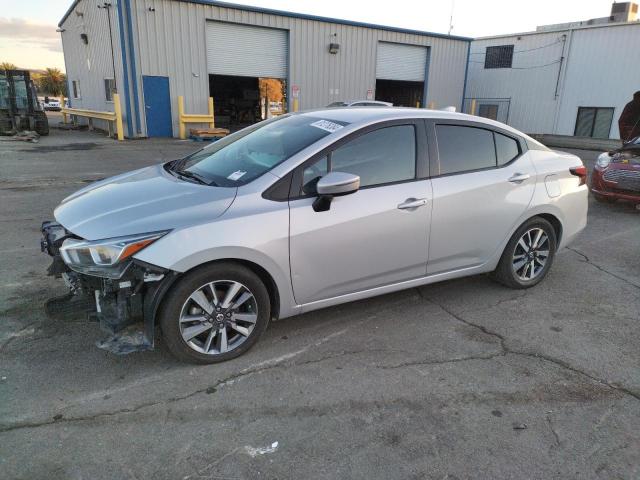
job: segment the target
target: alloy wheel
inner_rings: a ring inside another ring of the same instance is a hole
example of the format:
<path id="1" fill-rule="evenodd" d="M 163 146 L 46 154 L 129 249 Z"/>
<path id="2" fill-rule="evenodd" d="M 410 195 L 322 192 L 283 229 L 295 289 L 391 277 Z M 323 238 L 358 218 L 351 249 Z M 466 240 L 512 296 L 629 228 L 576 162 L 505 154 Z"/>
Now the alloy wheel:
<path id="1" fill-rule="evenodd" d="M 550 254 L 550 248 L 549 237 L 542 228 L 536 227 L 528 230 L 524 233 L 518 241 L 515 247 L 512 259 L 512 267 L 515 274 L 521 281 L 531 281 L 541 274 L 544 269 Z"/>
<path id="2" fill-rule="evenodd" d="M 258 316 L 257 302 L 252 292 L 244 285 L 236 281 L 220 280 L 205 284 L 193 292 L 184 303 L 180 315 L 179 322 L 180 332 L 185 343 L 192 349 L 200 353 L 211 355 L 220 355 L 234 350 L 246 341 L 254 329 Z"/>

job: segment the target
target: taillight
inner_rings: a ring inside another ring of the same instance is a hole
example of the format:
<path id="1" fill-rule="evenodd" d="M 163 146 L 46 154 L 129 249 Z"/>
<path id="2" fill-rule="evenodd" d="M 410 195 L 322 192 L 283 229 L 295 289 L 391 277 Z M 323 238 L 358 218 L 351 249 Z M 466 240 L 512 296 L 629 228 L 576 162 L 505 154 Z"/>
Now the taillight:
<path id="1" fill-rule="evenodd" d="M 578 167 L 574 167 L 570 168 L 570 173 L 575 176 L 579 177 L 579 186 L 585 185 L 587 181 L 587 167 L 585 166 L 580 166 Z"/>

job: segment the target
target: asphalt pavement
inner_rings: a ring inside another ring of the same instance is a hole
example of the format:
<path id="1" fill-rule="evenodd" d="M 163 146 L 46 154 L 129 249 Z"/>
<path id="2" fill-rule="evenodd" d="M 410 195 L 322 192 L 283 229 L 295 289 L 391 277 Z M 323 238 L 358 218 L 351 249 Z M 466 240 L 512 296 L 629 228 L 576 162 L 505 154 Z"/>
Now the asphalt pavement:
<path id="1" fill-rule="evenodd" d="M 95 324 L 81 318 L 50 320 L 43 313 L 43 301 L 65 291 L 61 281 L 45 276 L 48 258 L 39 252 L 39 226 L 65 196 L 97 179 L 188 154 L 203 144 L 167 139 L 116 142 L 97 133 L 55 130 L 37 144 L 0 141 L 0 477 L 10 479 L 494 479 L 636 479 L 640 477 L 640 214 L 629 204 L 598 204 L 590 197 L 589 226 L 569 248 L 559 252 L 549 276 L 539 286 L 525 291 L 509 290 L 481 276 L 441 283 L 331 308 L 272 323 L 263 338 L 249 353 L 233 361 L 213 366 L 184 365 L 172 359 L 160 340 L 155 351 L 118 357 L 94 347 L 103 335 Z M 591 166 L 598 152 L 572 150 Z"/>

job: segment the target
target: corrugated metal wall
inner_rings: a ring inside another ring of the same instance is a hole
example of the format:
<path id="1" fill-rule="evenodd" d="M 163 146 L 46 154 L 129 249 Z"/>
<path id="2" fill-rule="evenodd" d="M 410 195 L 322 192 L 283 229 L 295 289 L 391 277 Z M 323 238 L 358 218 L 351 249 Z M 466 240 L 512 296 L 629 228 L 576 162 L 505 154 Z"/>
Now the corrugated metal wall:
<path id="1" fill-rule="evenodd" d="M 438 106 L 452 105 L 461 108 L 468 41 L 426 36 L 249 11 L 239 9 L 169 0 L 132 0 L 136 57 L 139 88 L 142 92 L 141 75 L 169 76 L 170 82 L 174 135 L 177 131 L 177 95 L 185 95 L 185 109 L 190 113 L 205 113 L 209 94 L 206 58 L 205 25 L 207 20 L 224 21 L 284 29 L 289 31 L 289 84 L 300 87 L 300 109 L 320 107 L 338 99 L 366 98 L 367 90 L 375 88 L 376 50 L 379 41 L 431 46 L 427 102 L 434 102 Z M 328 45 L 332 42 L 340 43 L 340 52 L 334 55 L 328 53 Z M 139 110 L 145 112 L 141 95 Z M 151 5 L 156 11 L 149 11 Z"/>
<path id="2" fill-rule="evenodd" d="M 466 98 L 476 98 L 478 103 L 482 103 L 482 99 L 506 99 L 510 98 L 508 124 L 527 133 L 548 133 L 553 131 L 554 117 L 557 104 L 555 93 L 563 47 L 562 35 L 568 32 L 549 33 L 485 39 L 473 41 L 471 46 L 466 94 Z M 514 45 L 513 68 L 484 69 L 486 46 Z"/>
<path id="3" fill-rule="evenodd" d="M 488 98 L 510 99 L 508 124 L 525 132 L 567 135 L 573 135 L 579 107 L 616 107 L 609 138 L 619 138 L 617 122 L 621 112 L 627 102 L 631 101 L 634 92 L 640 89 L 640 23 L 604 26 L 476 40 L 472 41 L 466 97 L 479 99 Z M 513 69 L 484 69 L 484 55 L 486 46 L 514 44 Z M 564 60 L 561 72 L 559 60 L 563 53 L 563 35 L 567 35 L 564 49 Z M 466 110 L 471 104 L 466 101 Z"/>
<path id="4" fill-rule="evenodd" d="M 612 27 L 575 30 L 572 34 L 570 51 L 567 68 L 564 92 L 562 98 L 556 133 L 563 135 L 573 135 L 579 107 L 615 107 L 613 122 L 610 133 L 610 138 L 619 139 L 618 119 L 626 103 L 632 100 L 633 93 L 640 90 L 640 24 L 631 24 Z"/>
<path id="5" fill-rule="evenodd" d="M 97 8 L 97 3 L 89 0 L 82 0 L 63 24 L 64 32 L 61 33 L 69 91 L 68 97 L 73 107 L 104 111 L 114 111 L 113 102 L 106 102 L 104 82 L 104 78 L 113 78 L 113 66 L 108 26 L 107 11 L 102 8 Z M 126 118 L 126 111 L 124 103 L 122 73 L 122 63 L 120 44 L 120 34 L 115 3 L 110 12 L 112 29 L 114 59 L 115 63 L 117 88 L 121 95 L 123 114 Z M 75 80 L 80 82 L 81 98 L 77 99 L 73 98 L 71 82 Z M 108 130 L 108 121 L 94 120 L 94 127 Z M 84 44 L 80 37 L 83 32 L 88 35 L 88 44 Z M 81 123 L 86 124 L 86 120 L 80 119 Z"/>

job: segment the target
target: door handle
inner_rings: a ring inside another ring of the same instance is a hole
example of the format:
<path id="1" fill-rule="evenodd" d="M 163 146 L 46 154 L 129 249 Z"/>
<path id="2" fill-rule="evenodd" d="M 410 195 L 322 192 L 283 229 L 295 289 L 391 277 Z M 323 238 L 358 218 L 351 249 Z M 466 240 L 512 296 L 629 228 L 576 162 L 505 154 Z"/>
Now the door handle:
<path id="1" fill-rule="evenodd" d="M 518 184 L 530 178 L 530 175 L 525 173 L 526 174 L 520 173 L 516 173 L 508 179 L 509 182 Z"/>
<path id="2" fill-rule="evenodd" d="M 397 207 L 398 209 L 409 210 L 413 210 L 418 208 L 426 204 L 427 203 L 427 199 L 421 199 L 409 198 L 404 201 L 404 202 L 399 204 Z"/>

